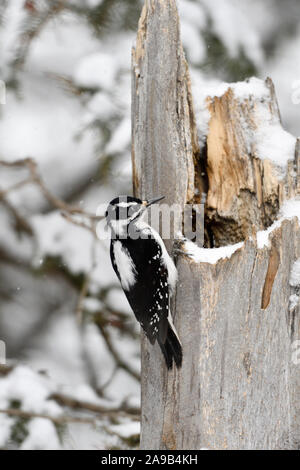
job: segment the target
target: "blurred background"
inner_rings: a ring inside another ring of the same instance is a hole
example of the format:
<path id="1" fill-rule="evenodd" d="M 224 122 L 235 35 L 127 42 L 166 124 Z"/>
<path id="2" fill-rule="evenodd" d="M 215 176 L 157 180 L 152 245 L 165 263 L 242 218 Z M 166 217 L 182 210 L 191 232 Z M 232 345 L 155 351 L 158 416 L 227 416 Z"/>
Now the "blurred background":
<path id="1" fill-rule="evenodd" d="M 98 240 L 95 234 L 97 208 L 117 195 L 132 193 L 130 147 L 131 51 L 143 2 L 138 0 L 0 0 L 0 79 L 6 83 L 6 104 L 0 104 L 0 339 L 6 343 L 7 366 L 0 368 L 0 449 L 90 449 L 137 448 L 139 439 L 140 373 L 139 329 L 110 265 L 108 242 Z M 203 113 L 205 97 L 222 82 L 240 81 L 252 76 L 273 78 L 285 129 L 299 136 L 300 90 L 300 6 L 298 0 L 178 0 L 183 42 L 191 72 L 196 113 Z"/>

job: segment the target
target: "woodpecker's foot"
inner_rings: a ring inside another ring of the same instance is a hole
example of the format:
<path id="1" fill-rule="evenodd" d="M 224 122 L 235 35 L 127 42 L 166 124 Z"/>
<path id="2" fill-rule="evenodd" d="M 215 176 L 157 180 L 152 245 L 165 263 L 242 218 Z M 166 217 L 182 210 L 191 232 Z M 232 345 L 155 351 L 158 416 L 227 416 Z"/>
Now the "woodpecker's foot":
<path id="1" fill-rule="evenodd" d="M 189 254 L 184 248 L 184 244 L 186 240 L 185 238 L 181 238 L 183 239 L 178 239 L 174 240 L 173 245 L 172 253 L 174 257 L 177 257 L 181 255 L 184 256 L 189 256 Z"/>
<path id="2" fill-rule="evenodd" d="M 175 256 L 181 255 L 188 256 L 190 255 L 185 251 L 181 249 L 176 248 L 174 249 L 173 250 L 174 257 Z"/>

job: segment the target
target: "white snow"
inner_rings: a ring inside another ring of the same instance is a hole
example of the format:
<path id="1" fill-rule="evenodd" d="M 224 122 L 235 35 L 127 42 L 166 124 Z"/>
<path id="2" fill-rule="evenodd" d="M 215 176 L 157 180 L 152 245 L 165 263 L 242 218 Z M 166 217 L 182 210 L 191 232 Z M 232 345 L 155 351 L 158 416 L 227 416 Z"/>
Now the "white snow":
<path id="1" fill-rule="evenodd" d="M 201 4 L 193 1 L 187 0 L 180 0 L 178 3 L 178 9 L 181 22 L 185 21 L 189 24 L 191 24 L 201 30 L 207 25 L 207 16 Z"/>
<path id="2" fill-rule="evenodd" d="M 31 217 L 31 222 L 36 234 L 38 245 L 38 251 L 35 257 L 39 260 L 44 258 L 48 255 L 61 257 L 63 262 L 73 274 L 90 273 L 94 263 L 94 252 L 95 256 L 96 265 L 91 275 L 91 290 L 99 289 L 99 285 L 106 286 L 116 282 L 116 278 L 112 268 L 106 246 L 101 243 L 97 242 L 94 250 L 93 245 L 94 241 L 92 233 L 87 230 L 77 226 L 64 219 L 58 211 L 54 211 L 46 215 L 39 215 Z"/>
<path id="3" fill-rule="evenodd" d="M 184 47 L 188 52 L 188 58 L 191 62 L 196 64 L 204 60 L 206 55 L 206 47 L 198 28 L 189 23 L 188 23 L 183 20 L 181 23 L 181 34 L 182 42 Z"/>
<path id="4" fill-rule="evenodd" d="M 283 219 L 282 219 L 275 221 L 272 225 L 265 230 L 262 231 L 258 231 L 256 235 L 257 247 L 262 250 L 265 246 L 269 248 L 269 236 L 276 228 L 280 227 Z"/>
<path id="5" fill-rule="evenodd" d="M 93 152 L 96 140 L 94 135 L 90 130 L 82 134 L 82 125 L 80 120 L 73 117 L 82 115 L 82 104 L 75 100 L 60 89 L 55 81 L 46 76 L 41 83 L 35 76 L 24 80 L 22 87 L 22 105 L 17 97 L 8 89 L 7 94 L 7 105 L 1 108 L 3 112 L 0 129 L 1 153 L 6 159 L 10 161 L 28 156 L 33 158 L 38 162 L 40 171 L 48 186 L 57 194 L 62 190 L 60 177 L 64 179 L 64 188 L 74 183 L 84 175 L 92 172 L 97 166 L 97 162 Z M 23 204 L 30 207 L 34 202 L 35 206 L 45 200 L 30 186 L 12 194 L 13 201 L 18 204 Z M 58 167 L 60 178 L 58 178 Z"/>
<path id="6" fill-rule="evenodd" d="M 200 74 L 192 68 L 190 71 L 192 87 L 193 98 L 196 121 L 200 143 L 203 144 L 205 140 L 208 133 L 208 128 L 210 117 L 210 113 L 208 109 L 207 102 L 208 97 L 222 96 L 226 92 L 228 88 L 228 84 L 217 80 L 209 80 L 205 77 Z"/>
<path id="7" fill-rule="evenodd" d="M 184 247 L 189 257 L 196 262 L 205 262 L 214 264 L 221 259 L 230 258 L 234 252 L 243 246 L 243 242 L 218 248 L 214 248 L 210 249 L 206 248 L 201 248 L 191 241 L 185 241 Z M 257 248 L 262 249 L 265 247 L 269 247 L 269 235 L 282 224 L 283 220 L 298 217 L 300 223 L 300 200 L 296 199 L 289 199 L 284 202 L 279 215 L 279 219 L 274 222 L 268 229 L 257 232 L 256 237 Z"/>
<path id="8" fill-rule="evenodd" d="M 255 118 L 257 125 L 254 130 L 250 128 L 248 122 L 245 126 L 245 134 L 248 139 L 248 149 L 254 148 L 255 155 L 262 160 L 267 159 L 271 160 L 276 165 L 282 168 L 286 167 L 288 161 L 294 159 L 296 142 L 296 138 L 283 129 L 282 125 L 278 116 L 271 114 L 269 108 L 269 103 L 271 99 L 270 92 L 264 81 L 254 77 L 246 82 L 239 82 L 230 86 L 234 92 L 235 97 L 241 100 L 250 99 L 255 101 Z M 280 175 L 284 176 L 283 171 Z"/>
<path id="9" fill-rule="evenodd" d="M 237 99 L 242 101 L 248 99 L 259 101 L 270 99 L 268 87 L 267 89 L 264 81 L 254 77 L 251 78 L 247 81 L 231 83 L 223 82 L 212 79 L 210 80 L 200 74 L 192 69 L 191 73 L 194 107 L 196 116 L 196 120 L 200 144 L 204 142 L 208 133 L 210 116 L 210 113 L 208 109 L 208 100 L 223 96 L 230 88 Z M 248 144 L 249 152 L 251 148 L 251 144 L 254 140 L 253 133 L 245 127 L 245 132 L 248 136 L 249 141 Z"/>
<path id="10" fill-rule="evenodd" d="M 227 92 L 229 88 L 233 91 L 236 98 L 240 100 L 246 100 L 244 99 L 254 98 L 259 101 L 267 100 L 270 99 L 270 93 L 264 81 L 256 77 L 252 77 L 244 81 L 240 81 L 232 83 L 222 82 L 214 80 L 207 81 L 201 86 L 205 88 L 204 94 L 202 90 L 202 96 L 208 96 L 212 98 L 216 97 L 220 97 Z"/>
<path id="11" fill-rule="evenodd" d="M 288 218 L 289 219 L 295 217 L 297 217 L 300 224 L 300 198 L 292 198 L 294 199 L 289 199 L 285 201 L 281 209 L 281 213 L 284 218 Z"/>
<path id="12" fill-rule="evenodd" d="M 7 376 L 0 378 L 0 409 L 12 408 L 12 402 L 18 402 L 21 410 L 28 412 L 56 417 L 62 413 L 61 407 L 48 397 L 55 391 L 55 386 L 47 376 L 37 373 L 25 366 L 17 366 Z M 21 449 L 61 449 L 56 429 L 52 423 L 46 419 L 35 418 L 30 420 L 27 426 L 28 435 L 22 444 Z M 9 440 L 12 426 L 15 422 L 16 418 L 6 416 L 5 414 L 0 414 L 0 447 L 5 445 L 8 440 Z"/>
<path id="13" fill-rule="evenodd" d="M 267 229 L 263 231 L 258 231 L 256 235 L 257 243 L 257 247 L 262 250 L 265 246 L 268 247 L 270 246 L 269 241 L 269 235 L 276 229 L 281 226 L 281 223 L 286 219 L 290 219 L 297 216 L 300 223 L 300 200 L 296 199 L 289 199 L 284 202 L 281 208 L 279 215 L 279 219 L 277 220 Z"/>
<path id="14" fill-rule="evenodd" d="M 61 409 L 59 405 L 52 400 L 47 399 L 54 390 L 53 384 L 51 382 L 47 377 L 36 373 L 27 367 L 23 366 L 18 366 L 7 376 L 0 379 L 0 408 L 4 409 L 9 406 L 10 400 L 18 401 L 22 404 L 22 409 L 29 412 L 49 414 L 55 416 L 61 414 Z"/>
<path id="15" fill-rule="evenodd" d="M 39 418 L 33 418 L 29 423 L 27 428 L 29 432 L 29 434 L 22 443 L 20 449 L 23 450 L 61 450 L 61 446 L 58 437 L 55 426 L 50 420 Z"/>
<path id="16" fill-rule="evenodd" d="M 70 299 L 70 303 L 58 309 L 55 316 L 48 320 L 47 329 L 44 333 L 40 335 L 39 339 L 32 343 L 31 347 L 27 352 L 27 357 L 32 367 L 36 370 L 46 370 L 51 371 L 51 377 L 56 383 L 63 384 L 68 383 L 73 387 L 86 379 L 86 365 L 83 356 L 82 334 L 78 325 L 74 311 L 72 309 L 72 299 Z"/>
<path id="17" fill-rule="evenodd" d="M 188 256 L 194 261 L 198 263 L 202 262 L 212 264 L 216 264 L 219 260 L 229 258 L 239 249 L 243 246 L 243 242 L 232 245 L 216 248 L 203 248 L 199 247 L 194 243 L 188 240 L 184 244 L 184 248 Z"/>
<path id="18" fill-rule="evenodd" d="M 300 287 L 300 258 L 298 258 L 293 264 L 290 276 L 290 285 L 293 287 Z"/>
<path id="19" fill-rule="evenodd" d="M 98 312 L 102 310 L 103 308 L 103 304 L 99 299 L 92 297 L 86 297 L 84 300 L 83 305 L 84 303 L 84 308 L 90 312 Z"/>
<path id="20" fill-rule="evenodd" d="M 286 131 L 283 128 L 278 117 L 270 114 L 269 106 L 270 98 L 270 91 L 263 80 L 253 77 L 246 81 L 233 83 L 229 83 L 214 81 L 210 82 L 206 80 L 204 84 L 198 74 L 192 74 L 193 90 L 196 118 L 200 141 L 204 141 L 207 135 L 210 116 L 207 104 L 207 97 L 213 98 L 221 96 L 227 92 L 229 88 L 233 91 L 235 98 L 240 101 L 249 100 L 255 103 L 254 113 L 256 118 L 257 126 L 255 129 L 251 128 L 249 123 L 244 123 L 244 135 L 246 140 L 248 151 L 254 150 L 256 157 L 262 159 L 268 159 L 275 163 L 280 169 L 277 176 L 284 176 L 283 170 L 289 160 L 293 160 L 295 152 L 296 138 Z"/>
<path id="21" fill-rule="evenodd" d="M 94 120 L 95 118 L 99 119 L 103 121 L 107 121 L 118 114 L 118 110 L 117 106 L 115 106 L 113 101 L 111 97 L 106 93 L 102 92 L 98 92 L 91 98 L 87 104 L 87 110 L 84 118 L 84 122 L 88 124 Z"/>
<path id="22" fill-rule="evenodd" d="M 39 254 L 38 258 L 44 258 L 47 254 L 53 256 L 62 256 L 66 264 L 73 273 L 89 272 L 92 264 L 91 251 L 91 245 L 92 235 L 89 231 L 73 225 L 62 217 L 58 210 L 49 214 L 41 216 L 39 215 L 32 217 L 31 222 L 35 230 L 38 242 L 39 250 Z"/>
<path id="23" fill-rule="evenodd" d="M 107 346 L 101 334 L 100 336 L 96 325 L 93 323 L 89 323 L 86 327 L 84 331 L 84 349 L 91 364 L 93 365 L 97 375 L 97 382 L 99 387 L 103 386 L 106 383 L 110 380 L 114 371 L 115 365 L 114 361 L 111 355 L 107 349 Z"/>
<path id="24" fill-rule="evenodd" d="M 131 315 L 131 309 L 124 293 L 121 289 L 117 288 L 114 288 L 110 289 L 106 297 L 106 304 L 114 310 L 126 313 L 130 313 Z"/>
<path id="25" fill-rule="evenodd" d="M 131 136 L 131 118 L 127 117 L 122 120 L 114 132 L 109 143 L 106 147 L 105 151 L 109 154 L 119 153 L 123 152 L 126 148 L 130 146 Z"/>
<path id="26" fill-rule="evenodd" d="M 114 58 L 109 54 L 102 52 L 97 52 L 83 58 L 78 65 L 74 73 L 74 80 L 78 86 L 103 89 L 111 89 L 114 83 L 116 76 L 118 66 Z"/>
<path id="27" fill-rule="evenodd" d="M 286 131 L 283 128 L 278 118 L 271 116 L 266 104 L 260 103 L 256 106 L 257 128 L 254 132 L 254 136 L 257 156 L 261 159 L 268 159 L 272 161 L 277 165 L 281 167 L 286 167 L 287 162 L 294 159 L 295 154 L 296 138 Z"/>
<path id="28" fill-rule="evenodd" d="M 95 391 L 89 385 L 85 383 L 80 383 L 82 384 L 78 384 L 70 390 L 69 389 L 68 395 L 77 400 L 94 404 L 101 404 L 101 401 Z M 67 391 L 67 388 L 63 389 Z"/>
<path id="29" fill-rule="evenodd" d="M 228 85 L 234 92 L 235 97 L 242 100 L 250 98 L 248 97 L 253 97 L 259 101 L 266 100 L 270 99 L 270 93 L 264 81 L 260 79 L 255 77 L 251 77 L 251 78 L 247 80 L 234 83 Z"/>
<path id="30" fill-rule="evenodd" d="M 124 438 L 128 438 L 132 436 L 140 434 L 140 423 L 138 422 L 127 422 L 129 423 L 125 423 L 117 425 L 111 425 L 109 429 L 118 435 Z"/>

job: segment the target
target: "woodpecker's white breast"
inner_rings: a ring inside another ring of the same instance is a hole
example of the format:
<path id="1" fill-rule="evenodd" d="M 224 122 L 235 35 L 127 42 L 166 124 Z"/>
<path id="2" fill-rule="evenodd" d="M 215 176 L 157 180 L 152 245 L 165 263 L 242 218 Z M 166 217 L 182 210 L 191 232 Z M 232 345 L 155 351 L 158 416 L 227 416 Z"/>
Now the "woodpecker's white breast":
<path id="1" fill-rule="evenodd" d="M 113 246 L 115 261 L 120 277 L 121 284 L 124 290 L 128 290 L 135 284 L 136 280 L 136 273 L 133 261 L 128 251 L 122 244 L 120 241 L 114 241 Z"/>

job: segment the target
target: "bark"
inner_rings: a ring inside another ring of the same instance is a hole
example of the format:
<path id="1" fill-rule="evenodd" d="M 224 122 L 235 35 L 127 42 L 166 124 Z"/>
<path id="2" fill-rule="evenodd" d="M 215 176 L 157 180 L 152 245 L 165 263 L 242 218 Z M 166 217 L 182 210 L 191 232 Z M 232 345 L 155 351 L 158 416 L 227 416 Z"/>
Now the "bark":
<path id="1" fill-rule="evenodd" d="M 175 0 L 146 0 L 140 21 L 136 47 L 133 51 L 132 118 L 132 152 L 134 193 L 142 198 L 166 194 L 169 205 L 199 202 L 202 193 L 207 192 L 205 212 L 206 246 L 221 246 L 245 240 L 244 245 L 230 257 L 213 264 L 195 262 L 187 256 L 180 256 L 177 263 L 179 278 L 173 309 L 175 324 L 183 345 L 184 357 L 182 369 L 167 372 L 159 348 L 142 339 L 142 417 L 141 448 L 148 449 L 261 449 L 300 448 L 300 388 L 299 367 L 292 363 L 292 343 L 300 337 L 299 305 L 289 312 L 289 298 L 292 292 L 289 281 L 292 264 L 300 255 L 299 225 L 297 219 L 287 220 L 271 232 L 268 246 L 257 248 L 255 232 L 269 227 L 276 218 L 284 200 L 299 194 L 300 141 L 295 145 L 295 156 L 291 158 L 284 176 L 269 159 L 259 160 L 255 147 L 247 145 L 250 133 L 254 134 L 261 128 L 256 107 L 264 106 L 267 119 L 280 125 L 280 117 L 273 84 L 269 78 L 266 82 L 267 96 L 263 104 L 254 96 L 239 101 L 231 88 L 220 98 L 212 97 L 207 101 L 210 117 L 206 148 L 199 147 L 188 69 L 180 40 L 178 15 Z"/>

